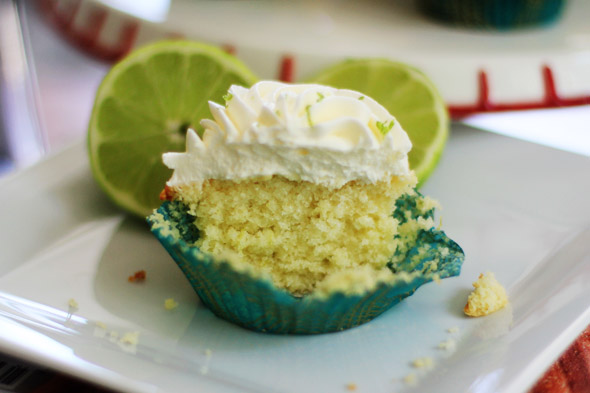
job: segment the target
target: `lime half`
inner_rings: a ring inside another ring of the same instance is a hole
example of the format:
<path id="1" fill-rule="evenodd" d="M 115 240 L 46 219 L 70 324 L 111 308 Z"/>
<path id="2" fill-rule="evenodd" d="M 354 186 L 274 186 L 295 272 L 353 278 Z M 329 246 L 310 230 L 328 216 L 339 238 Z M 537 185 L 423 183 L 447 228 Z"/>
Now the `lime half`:
<path id="1" fill-rule="evenodd" d="M 325 70 L 307 81 L 337 88 L 354 90 L 362 93 L 374 99 L 386 108 L 391 114 L 395 116 L 411 139 L 413 146 L 409 156 L 410 167 L 416 172 L 420 186 L 426 180 L 436 166 L 448 137 L 449 129 L 449 116 L 444 102 L 433 83 L 420 71 L 408 65 L 384 59 L 360 59 L 344 61 Z"/>
<path id="2" fill-rule="evenodd" d="M 113 67 L 104 79 L 98 89 L 89 125 L 88 142 L 90 161 L 94 177 L 116 204 L 133 213 L 144 217 L 160 204 L 159 195 L 172 172 L 162 164 L 162 153 L 172 151 L 184 151 L 185 133 L 189 127 L 201 132 L 200 119 L 209 117 L 208 100 L 223 102 L 223 97 L 232 83 L 248 87 L 258 80 L 248 68 L 232 56 L 215 47 L 188 41 L 163 41 L 143 47 L 133 52 Z"/>

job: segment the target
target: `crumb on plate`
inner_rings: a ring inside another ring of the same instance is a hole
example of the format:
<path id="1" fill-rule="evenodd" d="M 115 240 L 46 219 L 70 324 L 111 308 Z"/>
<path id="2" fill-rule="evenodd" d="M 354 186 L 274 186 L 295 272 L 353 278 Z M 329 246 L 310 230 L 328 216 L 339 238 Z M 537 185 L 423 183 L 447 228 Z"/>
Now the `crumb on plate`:
<path id="1" fill-rule="evenodd" d="M 429 368 L 433 366 L 434 362 L 432 358 L 430 357 L 422 357 L 416 359 L 412 362 L 412 366 L 416 368 Z"/>
<path id="2" fill-rule="evenodd" d="M 167 298 L 166 300 L 165 298 L 164 306 L 166 310 L 172 310 L 177 308 L 178 307 L 178 303 L 172 298 Z"/>
<path id="3" fill-rule="evenodd" d="M 415 373 L 410 373 L 406 375 L 403 380 L 408 385 L 415 385 L 417 382 L 417 377 Z"/>
<path id="4" fill-rule="evenodd" d="M 209 365 L 211 360 L 212 354 L 212 350 L 208 348 L 204 350 L 204 353 L 206 357 L 205 362 L 205 364 L 201 366 L 200 370 L 201 375 L 205 375 L 208 374 L 209 370 Z"/>
<path id="5" fill-rule="evenodd" d="M 139 338 L 140 332 L 136 331 L 131 332 L 125 332 L 118 341 L 119 347 L 126 352 L 134 354 L 136 353 L 139 342 Z"/>
<path id="6" fill-rule="evenodd" d="M 451 338 L 443 341 L 438 344 L 438 348 L 443 350 L 452 351 L 456 348 L 456 342 L 455 340 Z"/>
<path id="7" fill-rule="evenodd" d="M 107 334 L 109 341 L 113 342 L 117 342 L 119 337 L 119 333 L 117 331 L 113 330 L 110 331 L 109 330 Z"/>
<path id="8" fill-rule="evenodd" d="M 135 331 L 133 332 L 127 332 L 121 337 L 120 342 L 122 344 L 126 345 L 135 346 L 138 344 L 139 340 L 139 332 Z"/>
<path id="9" fill-rule="evenodd" d="M 68 301 L 68 306 L 72 309 L 78 310 L 77 309 L 79 308 L 79 304 L 78 303 L 74 298 L 70 298 Z"/>
<path id="10" fill-rule="evenodd" d="M 486 316 L 503 308 L 508 302 L 508 297 L 504 288 L 496 279 L 493 273 L 489 272 L 484 274 L 480 274 L 478 280 L 473 283 L 474 291 L 468 296 L 467 303 L 464 308 L 464 313 L 469 316 L 474 317 Z"/>
<path id="11" fill-rule="evenodd" d="M 129 276 L 128 279 L 129 282 L 141 282 L 145 281 L 146 277 L 146 273 L 145 270 L 140 270 L 138 271 L 137 271 L 132 275 Z"/>

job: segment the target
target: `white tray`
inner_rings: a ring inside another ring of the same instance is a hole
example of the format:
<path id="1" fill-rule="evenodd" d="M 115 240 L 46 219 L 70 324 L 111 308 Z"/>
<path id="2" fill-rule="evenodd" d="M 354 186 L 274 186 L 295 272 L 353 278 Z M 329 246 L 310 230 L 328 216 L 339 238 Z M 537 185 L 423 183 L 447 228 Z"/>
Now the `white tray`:
<path id="1" fill-rule="evenodd" d="M 425 285 L 412 296 L 367 325 L 339 333 L 311 336 L 281 336 L 253 333 L 216 318 L 202 306 L 179 270 L 142 222 L 122 214 L 108 202 L 93 181 L 82 142 L 32 168 L 0 182 L 0 248 L 0 350 L 125 392 L 253 391 L 258 392 L 344 392 L 350 382 L 356 384 L 358 392 L 429 391 L 444 392 L 525 391 L 590 322 L 590 203 L 590 162 L 588 158 L 500 136 L 456 126 L 441 163 L 423 191 L 442 201 L 444 229 L 464 248 L 466 255 L 462 276 Z M 492 270 L 509 291 L 512 306 L 480 320 L 466 318 L 461 311 L 475 277 L 486 270 Z M 107 333 L 140 332 L 138 346 L 121 345 Z M 435 365 L 430 369 L 413 369 L 410 362 L 419 357 L 432 357 Z M 141 268 L 148 272 L 145 283 L 129 283 L 126 278 Z M 458 343 L 455 352 L 437 349 L 439 343 L 452 337 Z M 175 311 L 164 310 L 164 299 L 172 297 L 180 304 Z M 413 372 L 418 378 L 414 387 L 402 380 Z M 70 297 L 79 303 L 78 311 L 67 307 Z M 457 334 L 446 331 L 458 326 Z"/>

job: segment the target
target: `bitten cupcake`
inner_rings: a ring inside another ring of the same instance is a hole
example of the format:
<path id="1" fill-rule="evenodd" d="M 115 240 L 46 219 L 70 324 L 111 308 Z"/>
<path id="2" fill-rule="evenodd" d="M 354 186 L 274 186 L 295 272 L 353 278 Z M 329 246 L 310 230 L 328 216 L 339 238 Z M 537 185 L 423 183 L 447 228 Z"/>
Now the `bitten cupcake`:
<path id="1" fill-rule="evenodd" d="M 418 5 L 421 11 L 430 16 L 441 21 L 454 24 L 460 26 L 480 28 L 488 28 L 502 30 L 548 24 L 553 22 L 559 18 L 565 5 L 566 0 L 419 0 Z"/>
<path id="2" fill-rule="evenodd" d="M 346 329 L 371 320 L 427 282 L 459 274 L 464 255 L 461 248 L 436 227 L 433 217 L 436 202 L 415 192 L 417 180 L 407 163 L 411 142 L 402 127 L 391 114 L 371 98 L 360 93 L 317 85 L 295 85 L 265 81 L 248 88 L 231 86 L 224 105 L 209 103 L 213 119 L 202 119 L 203 137 L 188 131 L 186 153 L 166 153 L 162 160 L 175 171 L 162 195 L 167 201 L 148 218 L 153 231 L 183 271 L 206 306 L 220 317 L 253 330 L 280 333 L 320 333 Z"/>

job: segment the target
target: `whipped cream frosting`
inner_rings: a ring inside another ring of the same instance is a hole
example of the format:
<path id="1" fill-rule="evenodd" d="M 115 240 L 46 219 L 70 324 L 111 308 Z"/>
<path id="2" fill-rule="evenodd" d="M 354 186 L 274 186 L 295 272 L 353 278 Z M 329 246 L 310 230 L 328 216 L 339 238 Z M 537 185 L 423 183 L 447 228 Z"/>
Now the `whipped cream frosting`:
<path id="1" fill-rule="evenodd" d="M 201 139 L 193 130 L 189 130 L 186 139 L 186 153 L 164 153 L 163 162 L 175 172 L 167 185 L 174 186 L 190 183 L 199 184 L 208 179 L 238 180 L 279 175 L 291 180 L 311 182 L 333 188 L 338 188 L 350 181 L 372 183 L 389 178 L 394 175 L 405 175 L 410 172 L 407 155 L 412 145 L 406 133 L 397 121 L 386 109 L 369 97 L 357 92 L 318 85 L 306 84 L 295 85 L 271 81 L 261 81 L 248 89 L 237 85 L 231 86 L 228 93 L 225 106 L 208 102 L 214 119 L 205 119 L 200 122 L 205 131 Z"/>

